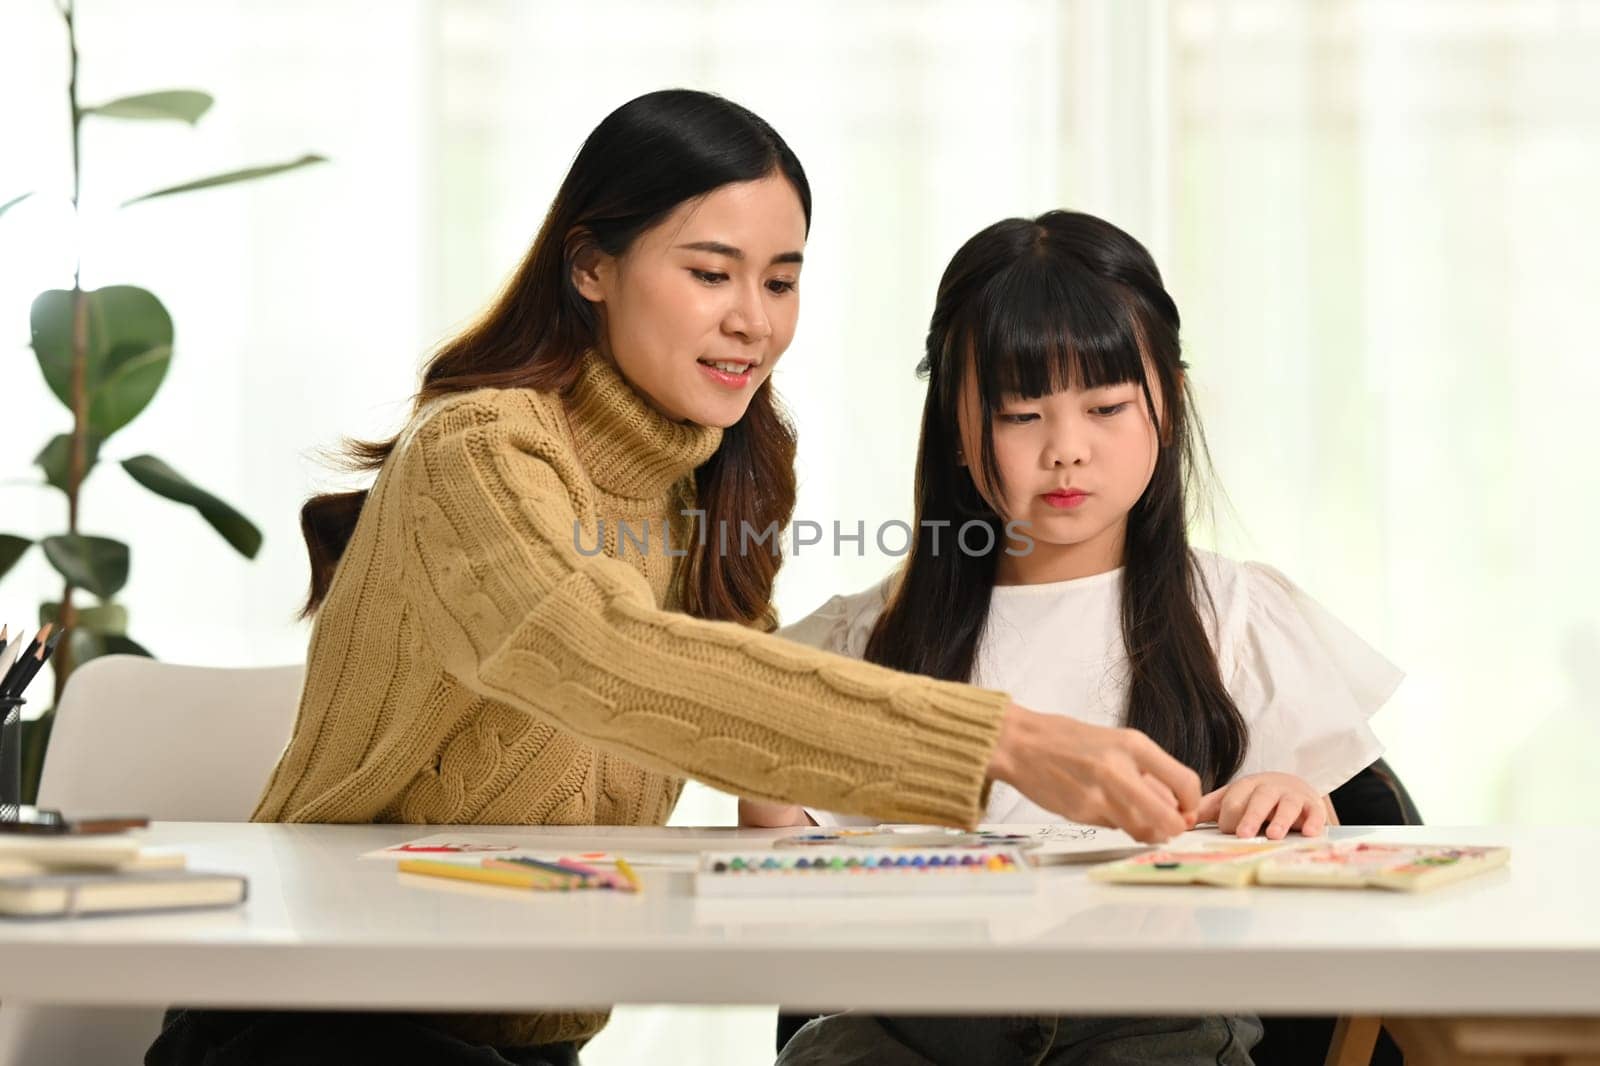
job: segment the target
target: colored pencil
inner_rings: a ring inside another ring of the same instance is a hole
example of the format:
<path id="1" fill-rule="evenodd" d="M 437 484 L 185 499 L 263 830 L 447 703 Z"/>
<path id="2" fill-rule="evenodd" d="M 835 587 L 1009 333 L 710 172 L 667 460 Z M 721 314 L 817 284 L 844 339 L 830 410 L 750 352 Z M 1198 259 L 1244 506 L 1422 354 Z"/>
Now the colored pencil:
<path id="1" fill-rule="evenodd" d="M 593 874 L 559 862 L 552 863 L 525 857 L 499 860 L 504 862 L 522 865 L 554 874 L 571 878 L 579 882 L 587 882 L 595 880 Z"/>
<path id="2" fill-rule="evenodd" d="M 599 880 L 608 887 L 629 891 L 634 889 L 620 874 L 600 870 L 567 857 L 563 857 L 558 860 L 560 865 L 570 868 L 585 875 Z"/>
<path id="3" fill-rule="evenodd" d="M 559 890 L 567 890 L 584 887 L 584 879 L 565 873 L 559 873 L 533 867 L 519 861 L 487 858 L 481 861 L 484 867 L 516 871 L 535 879 L 537 887 Z"/>
<path id="4" fill-rule="evenodd" d="M 527 871 L 485 865 L 475 866 L 432 860 L 401 860 L 398 866 L 400 872 L 502 886 L 526 889 L 546 889 L 552 887 L 547 876 L 538 871 Z"/>
<path id="5" fill-rule="evenodd" d="M 642 891 L 642 885 L 631 865 L 623 858 L 617 857 L 614 862 L 619 871 L 632 887 L 632 891 L 637 892 Z"/>

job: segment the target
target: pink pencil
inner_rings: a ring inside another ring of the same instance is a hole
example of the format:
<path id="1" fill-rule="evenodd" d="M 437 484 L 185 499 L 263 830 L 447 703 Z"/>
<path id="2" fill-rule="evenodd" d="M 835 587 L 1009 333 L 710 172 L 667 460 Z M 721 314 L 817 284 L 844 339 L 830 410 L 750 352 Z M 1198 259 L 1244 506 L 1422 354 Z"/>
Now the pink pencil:
<path id="1" fill-rule="evenodd" d="M 594 867 L 563 857 L 558 860 L 558 865 L 584 876 L 597 879 L 609 887 L 632 892 L 635 888 L 618 874 L 605 872 Z"/>

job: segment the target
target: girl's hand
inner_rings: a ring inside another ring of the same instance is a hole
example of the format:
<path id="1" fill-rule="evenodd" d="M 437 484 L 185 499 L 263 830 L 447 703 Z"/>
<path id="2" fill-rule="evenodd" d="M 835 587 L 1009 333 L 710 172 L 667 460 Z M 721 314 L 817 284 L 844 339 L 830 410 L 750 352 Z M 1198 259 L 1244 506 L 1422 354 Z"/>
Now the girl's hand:
<path id="1" fill-rule="evenodd" d="M 1038 805 L 1078 822 L 1120 828 L 1142 842 L 1163 842 L 1193 826 L 1200 795 L 1199 777 L 1138 730 L 1090 725 L 1065 716 L 1040 714 L 1012 704 L 1006 710 L 988 776 L 1005 781 Z"/>
<path id="2" fill-rule="evenodd" d="M 1216 821 L 1221 831 L 1243 837 L 1263 835 L 1272 840 L 1282 839 L 1297 827 L 1303 836 L 1316 836 L 1322 833 L 1327 821 L 1327 799 L 1305 781 L 1293 775 L 1278 773 L 1261 773 L 1240 778 L 1202 798 L 1196 814 L 1196 822 Z"/>

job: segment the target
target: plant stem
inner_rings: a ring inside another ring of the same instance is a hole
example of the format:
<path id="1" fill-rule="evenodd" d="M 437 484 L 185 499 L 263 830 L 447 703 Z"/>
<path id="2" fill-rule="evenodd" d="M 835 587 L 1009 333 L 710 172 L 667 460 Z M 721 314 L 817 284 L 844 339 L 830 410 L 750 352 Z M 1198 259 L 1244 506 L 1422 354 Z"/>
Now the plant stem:
<path id="1" fill-rule="evenodd" d="M 68 88 L 69 104 L 72 127 L 72 143 L 73 181 L 72 202 L 76 221 L 78 212 L 81 188 L 81 129 L 82 115 L 78 103 L 77 87 L 78 73 L 78 52 L 76 43 L 74 14 L 72 0 L 64 0 L 61 12 L 66 25 L 69 54 L 69 75 Z M 74 287 L 78 289 L 81 279 L 81 243 L 75 241 L 75 264 Z"/>
<path id="2" fill-rule="evenodd" d="M 79 234 L 75 234 L 75 263 L 73 293 L 72 355 L 70 388 L 74 421 L 69 452 L 66 493 L 68 500 L 68 532 L 74 536 L 79 532 L 79 494 L 87 466 L 88 403 L 87 392 L 88 303 L 81 285 L 82 248 Z M 80 221 L 82 112 L 78 100 L 78 74 L 79 60 L 75 31 L 73 0 L 63 0 L 60 10 L 66 24 L 69 53 L 68 95 L 72 126 L 73 206 L 75 224 Z M 54 696 L 57 704 L 73 667 L 70 640 L 62 640 L 54 658 Z M 72 584 L 68 582 L 64 587 L 57 622 L 69 632 L 76 622 Z"/>

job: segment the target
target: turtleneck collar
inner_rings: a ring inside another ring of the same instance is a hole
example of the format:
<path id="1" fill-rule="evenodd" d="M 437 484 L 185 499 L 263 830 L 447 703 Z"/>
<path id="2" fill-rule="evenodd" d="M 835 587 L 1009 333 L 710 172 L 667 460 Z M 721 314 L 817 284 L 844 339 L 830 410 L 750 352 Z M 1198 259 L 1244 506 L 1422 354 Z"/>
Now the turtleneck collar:
<path id="1" fill-rule="evenodd" d="M 565 400 L 579 459 L 591 480 L 603 490 L 629 499 L 654 499 L 664 494 L 671 485 L 709 459 L 721 442 L 722 429 L 671 420 L 654 408 L 624 379 L 608 358 L 592 350 L 583 357 L 577 382 Z"/>

